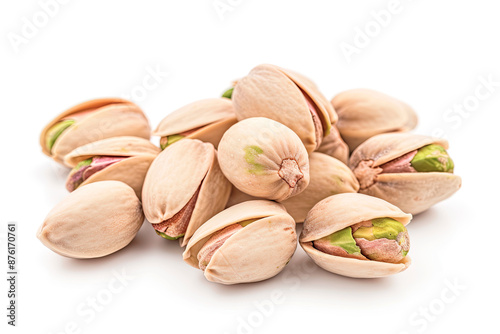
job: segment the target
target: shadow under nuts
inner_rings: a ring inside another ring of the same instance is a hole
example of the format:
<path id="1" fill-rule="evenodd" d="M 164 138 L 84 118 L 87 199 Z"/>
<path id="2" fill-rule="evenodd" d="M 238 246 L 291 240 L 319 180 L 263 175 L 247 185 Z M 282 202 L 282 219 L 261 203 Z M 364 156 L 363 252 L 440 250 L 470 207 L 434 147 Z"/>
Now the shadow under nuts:
<path id="1" fill-rule="evenodd" d="M 448 147 L 448 141 L 421 135 L 406 133 L 379 134 L 367 140 L 354 151 L 350 159 L 350 166 L 359 181 L 361 193 L 377 197 L 385 200 L 412 214 L 417 214 L 426 210 L 433 205 L 449 197 L 461 187 L 461 178 L 453 174 L 454 168 L 454 163 L 446 151 Z"/>
<path id="2" fill-rule="evenodd" d="M 151 130 L 148 120 L 145 115 L 139 107 L 133 103 L 119 98 L 106 98 L 93 100 L 79 104 L 62 113 L 49 123 L 42 132 L 40 138 L 40 143 L 43 153 L 52 158 L 58 162 L 63 163 L 65 156 L 75 149 L 86 144 L 108 138 L 119 136 L 135 136 L 150 140 Z"/>
<path id="3" fill-rule="evenodd" d="M 296 250 L 297 240 L 295 229 L 295 223 L 292 217 L 288 215 L 282 205 L 271 201 L 260 200 L 246 202 L 236 205 L 221 212 L 202 225 L 195 233 L 189 242 L 183 255 L 184 260 L 193 267 L 203 270 L 205 277 L 210 281 L 225 284 L 247 283 L 261 281 L 273 277 L 283 270 Z"/>
<path id="4" fill-rule="evenodd" d="M 303 191 L 309 183 L 309 165 L 307 152 L 299 137 L 286 126 L 270 119 L 260 117 L 256 117 L 241 121 L 232 126 L 224 135 L 219 145 L 219 160 L 222 171 L 233 185 L 242 191 L 250 195 L 261 198 L 282 201 Z"/>
<path id="5" fill-rule="evenodd" d="M 66 165 L 74 167 L 66 180 L 66 188 L 71 192 L 84 185 L 100 181 L 113 180 L 124 182 L 133 188 L 139 198 L 141 198 L 143 185 L 146 174 L 151 164 L 158 154 L 160 150 L 148 140 L 137 137 L 114 137 L 85 145 L 76 149 L 66 156 L 65 161 Z"/>
<path id="6" fill-rule="evenodd" d="M 409 236 L 405 226 L 409 223 L 412 217 L 393 205 L 383 200 L 365 195 L 353 193 L 335 195 L 327 198 L 315 205 L 306 218 L 300 240 L 301 246 L 317 265 L 330 272 L 350 277 L 367 278 L 382 277 L 398 273 L 407 269 L 412 260 L 407 256 L 410 246 Z"/>
<path id="7" fill-rule="evenodd" d="M 125 247 L 133 240 L 143 223 L 144 217 L 140 201 L 135 194 L 132 188 L 122 182 L 114 181 L 102 181 L 83 186 L 72 193 L 51 211 L 38 231 L 37 236 L 44 245 L 56 253 L 68 257 L 81 259 L 96 258 L 105 256 L 115 252 Z"/>
<path id="8" fill-rule="evenodd" d="M 184 139 L 173 145 L 168 147 L 160 154 L 152 164 L 147 174 L 143 189 L 143 204 L 146 217 L 153 226 L 157 234 L 167 239 L 174 240 L 182 238 L 181 245 L 185 246 L 192 235 L 205 221 L 224 209 L 231 191 L 231 185 L 221 172 L 217 159 L 217 153 L 213 145 L 192 139 Z"/>

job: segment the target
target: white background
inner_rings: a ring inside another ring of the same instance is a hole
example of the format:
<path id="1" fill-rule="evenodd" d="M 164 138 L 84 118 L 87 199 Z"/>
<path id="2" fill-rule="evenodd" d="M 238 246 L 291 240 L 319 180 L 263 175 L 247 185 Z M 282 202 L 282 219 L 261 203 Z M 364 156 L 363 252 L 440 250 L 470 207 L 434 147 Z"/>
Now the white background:
<path id="1" fill-rule="evenodd" d="M 214 0 L 168 1 L 75 1 L 60 4 L 45 23 L 41 2 L 33 1 L 2 1 L 0 9 L 1 40 L 0 83 L 2 161 L 1 166 L 1 258 L 2 278 L 6 272 L 5 224 L 12 221 L 19 223 L 18 328 L 12 329 L 6 325 L 7 284 L 3 277 L 0 284 L 2 333 L 65 333 L 160 333 L 272 333 L 297 332 L 410 333 L 493 332 L 497 331 L 499 293 L 497 240 L 499 235 L 498 194 L 500 80 L 499 9 L 492 0 L 459 1 L 401 0 L 397 12 L 379 26 L 373 15 L 390 7 L 391 1 L 307 1 L 221 0 L 231 7 L 221 14 L 214 7 Z M 108 96 L 131 96 L 147 113 L 154 128 L 166 114 L 196 99 L 219 96 L 232 82 L 260 63 L 274 63 L 300 72 L 314 79 L 328 98 L 345 89 L 367 87 L 401 98 L 416 109 L 420 117 L 418 133 L 444 135 L 450 140 L 457 173 L 463 177 L 463 188 L 452 198 L 415 217 L 410 227 L 412 265 L 406 272 L 384 279 L 350 279 L 332 274 L 315 267 L 300 247 L 285 271 L 273 279 L 258 284 L 223 286 L 206 281 L 200 272 L 183 263 L 178 245 L 157 237 L 147 222 L 129 247 L 104 259 L 81 261 L 60 257 L 44 247 L 34 236 L 49 210 L 67 195 L 64 184 L 67 171 L 42 154 L 37 139 L 46 122 L 70 106 L 92 98 Z M 169 72 L 158 75 L 156 87 L 140 87 L 150 71 Z M 341 47 L 355 42 L 359 47 L 349 60 L 341 51 Z M 129 278 L 122 284 L 114 282 L 116 274 L 124 272 Z M 360 41 L 359 30 L 370 29 L 369 41 Z M 40 26 L 26 36 L 28 21 Z M 489 78 L 497 84 L 488 88 L 481 82 Z M 98 311 L 91 311 L 91 300 L 96 299 Z"/>

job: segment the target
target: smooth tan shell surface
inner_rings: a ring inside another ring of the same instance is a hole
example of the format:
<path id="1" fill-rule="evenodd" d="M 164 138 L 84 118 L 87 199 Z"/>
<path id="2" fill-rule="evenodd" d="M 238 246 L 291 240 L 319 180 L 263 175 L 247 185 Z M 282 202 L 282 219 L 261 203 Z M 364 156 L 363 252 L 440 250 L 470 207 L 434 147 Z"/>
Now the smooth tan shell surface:
<path id="1" fill-rule="evenodd" d="M 348 164 L 349 156 L 349 148 L 346 143 L 342 139 L 338 130 L 336 126 L 332 125 L 330 132 L 330 134 L 324 137 L 321 146 L 317 150 L 317 152 L 323 153 L 328 155 L 341 161 L 345 164 Z"/>
<path id="2" fill-rule="evenodd" d="M 115 252 L 123 248 L 132 241 L 142 225 L 144 218 L 140 202 L 132 189 L 123 183 L 114 181 L 106 181 L 91 184 L 78 189 L 57 205 L 48 215 L 38 232 L 37 236 L 44 245 L 60 255 L 79 259 L 101 257 Z"/>
<path id="3" fill-rule="evenodd" d="M 198 139 L 204 142 L 212 143 L 217 149 L 221 139 L 226 131 L 233 125 L 237 123 L 236 117 L 231 117 L 220 121 L 218 121 L 203 127 L 185 137 L 191 139 Z"/>
<path id="4" fill-rule="evenodd" d="M 153 135 L 162 137 L 172 135 L 179 134 L 191 130 L 206 126 L 210 124 L 231 118 L 235 118 L 234 109 L 232 103 L 232 101 L 226 98 L 214 98 L 197 101 L 189 104 L 173 112 L 163 119 L 158 126 Z"/>
<path id="5" fill-rule="evenodd" d="M 341 193 L 356 193 L 359 189 L 359 184 L 355 176 L 349 168 L 342 162 L 332 157 L 321 153 L 314 152 L 309 155 L 310 171 L 310 182 L 307 188 L 301 193 L 282 202 L 289 214 L 299 223 L 304 221 L 308 212 L 320 201 L 330 196 Z"/>
<path id="6" fill-rule="evenodd" d="M 102 99 L 87 102 L 72 108 L 60 115 L 47 126 L 42 132 L 40 139 L 44 153 L 52 157 L 59 162 L 63 162 L 65 156 L 75 149 L 86 144 L 108 138 L 120 136 L 134 136 L 149 139 L 151 134 L 151 130 L 148 120 L 140 108 L 136 105 L 130 102 L 116 102 L 126 100 L 112 99 Z M 77 122 L 66 130 L 61 135 L 56 141 L 50 154 L 45 146 L 45 138 L 48 130 L 60 120 L 69 115 L 86 110 L 97 107 L 95 111 L 83 119 Z"/>
<path id="7" fill-rule="evenodd" d="M 282 270 L 296 249 L 295 223 L 280 204 L 264 200 L 257 200 L 239 204 L 223 211 L 209 220 L 197 230 L 189 242 L 183 255 L 184 260 L 193 267 L 198 268 L 198 252 L 213 234 L 230 225 L 247 220 L 257 219 L 229 238 L 214 254 L 204 273 L 207 279 L 211 281 L 226 284 L 246 283 L 260 281 L 274 276 Z"/>
<path id="8" fill-rule="evenodd" d="M 314 122 L 305 98 L 299 88 L 303 89 L 311 98 L 318 108 L 318 114 L 329 125 L 323 124 L 328 128 L 331 121 L 328 112 L 319 98 L 319 93 L 314 92 L 314 87 L 307 83 L 303 84 L 299 82 L 300 78 L 276 66 L 270 65 L 258 65 L 250 73 L 236 84 L 232 97 L 237 118 L 240 120 L 252 117 L 264 117 L 272 119 L 289 127 L 299 136 L 308 152 L 311 152 L 321 144 L 316 142 Z"/>
<path id="9" fill-rule="evenodd" d="M 356 193 L 345 193 L 331 196 L 319 202 L 313 208 L 307 215 L 300 238 L 300 242 L 310 242 L 322 238 L 351 225 L 368 220 L 385 217 L 392 218 L 407 226 L 413 216 L 404 212 L 396 206 L 378 198 Z"/>
<path id="10" fill-rule="evenodd" d="M 423 173 L 390 173 L 377 175 L 375 184 L 367 188 L 359 190 L 361 193 L 377 197 L 393 203 L 406 212 L 413 214 L 421 213 L 437 203 L 453 195 L 461 186 L 461 178 L 455 174 L 449 173 L 427 172 Z M 362 160 L 373 160 L 376 167 L 414 150 L 430 144 L 437 144 L 447 149 L 448 145 L 447 140 L 407 133 L 380 134 L 369 139 L 357 148 L 353 153 L 350 160 L 350 168 L 355 169 Z"/>
<path id="11" fill-rule="evenodd" d="M 412 260 L 407 255 L 401 263 L 389 263 L 377 261 L 361 260 L 331 255 L 320 251 L 313 247 L 312 242 L 347 227 L 360 222 L 377 218 L 389 217 L 399 221 L 405 226 L 411 221 L 412 215 L 405 213 L 395 206 L 383 200 L 362 194 L 346 193 L 329 197 L 318 203 L 308 214 L 300 237 L 300 245 L 313 260 L 317 264 L 324 269 L 333 273 L 351 277 L 366 278 L 382 277 L 398 273 L 408 268 Z"/>
<path id="12" fill-rule="evenodd" d="M 332 104 L 337 112 L 339 117 L 337 125 L 342 136 L 352 151 L 359 145 L 367 139 L 375 135 L 388 132 L 404 132 L 415 128 L 418 122 L 418 118 L 414 110 L 406 104 L 394 98 L 379 92 L 367 89 L 352 89 L 339 94 L 332 99 Z"/>
<path id="13" fill-rule="evenodd" d="M 358 278 L 372 278 L 383 277 L 399 273 L 407 269 L 411 263 L 411 257 L 406 256 L 401 263 L 389 263 L 377 261 L 367 261 L 330 255 L 322 252 L 313 247 L 312 242 L 301 242 L 300 245 L 317 265 L 326 270 L 333 273 L 349 277 Z"/>
<path id="14" fill-rule="evenodd" d="M 281 201 L 302 191 L 306 188 L 309 182 L 309 165 L 307 153 L 302 143 L 295 133 L 285 126 L 272 120 L 261 117 L 257 117 L 241 121 L 232 126 L 224 135 L 219 145 L 219 160 L 222 170 L 228 179 L 240 190 L 253 196 Z M 292 189 L 278 174 L 284 159 L 295 160 L 303 176 Z M 248 150 L 252 147 L 257 147 L 264 152 L 253 157 L 253 165 L 248 162 Z M 262 166 L 262 170 L 257 172 L 251 171 L 255 164 Z"/>
<path id="15" fill-rule="evenodd" d="M 213 145 L 196 140 L 184 139 L 166 149 L 160 153 L 149 169 L 144 183 L 143 194 L 144 211 L 149 222 L 153 224 L 158 224 L 172 217 L 186 205 L 200 187 L 200 191 L 182 244 L 184 246 L 197 228 L 212 216 L 224 209 L 232 187 L 220 170 Z"/>
<path id="16" fill-rule="evenodd" d="M 232 187 L 232 188 L 230 196 L 228 201 L 226 205 L 226 208 L 230 207 L 243 202 L 254 200 L 261 200 L 261 198 L 255 197 L 247 194 L 241 191 L 237 188 L 233 186 Z"/>
<path id="17" fill-rule="evenodd" d="M 386 134 L 381 134 L 370 138 L 357 148 L 352 154 L 349 163 L 350 168 L 355 169 L 362 160 L 373 160 L 374 162 L 373 167 L 379 166 L 414 150 L 430 144 L 437 144 L 448 150 L 448 142 L 445 140 L 431 137 L 423 135 L 419 135 L 411 133 L 390 133 Z"/>

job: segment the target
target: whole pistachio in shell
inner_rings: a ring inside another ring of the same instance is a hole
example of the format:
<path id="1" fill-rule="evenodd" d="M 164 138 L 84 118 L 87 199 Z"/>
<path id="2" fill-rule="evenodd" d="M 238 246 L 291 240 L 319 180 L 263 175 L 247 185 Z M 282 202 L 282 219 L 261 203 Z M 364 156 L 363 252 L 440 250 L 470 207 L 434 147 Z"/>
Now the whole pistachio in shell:
<path id="1" fill-rule="evenodd" d="M 236 118 L 231 100 L 224 98 L 214 98 L 197 101 L 189 104 L 173 112 L 163 119 L 156 130 L 152 134 L 161 137 L 161 148 L 164 149 L 168 146 L 184 138 L 195 139 L 211 143 L 217 148 L 220 140 L 225 131 L 237 122 Z"/>
<path id="2" fill-rule="evenodd" d="M 285 125 L 294 131 L 302 141 L 307 151 L 311 152 L 319 147 L 323 139 L 330 131 L 331 123 L 336 121 L 336 114 L 333 108 L 310 80 L 292 71 L 286 70 L 277 66 L 264 64 L 256 67 L 245 77 L 236 83 L 232 96 L 236 115 L 239 120 L 255 117 L 264 117 L 272 119 Z"/>
<path id="3" fill-rule="evenodd" d="M 224 209 L 231 191 L 231 185 L 220 170 L 217 158 L 217 152 L 212 144 L 193 139 L 184 139 L 176 144 L 168 147 L 159 155 L 152 164 L 147 174 L 143 189 L 143 204 L 146 217 L 160 236 L 172 240 L 183 238 L 180 246 L 185 246 L 195 231 L 210 218 Z"/>
<path id="4" fill-rule="evenodd" d="M 219 145 L 219 160 L 222 171 L 233 185 L 243 192 L 256 197 L 281 201 L 298 194 L 306 188 L 309 183 L 309 165 L 307 153 L 300 139 L 294 132 L 284 125 L 270 119 L 261 117 L 256 117 L 243 120 L 232 126 L 224 135 Z"/>
<path id="5" fill-rule="evenodd" d="M 398 273 L 407 269 L 412 260 L 407 256 L 410 244 L 408 233 L 405 227 L 410 221 L 412 217 L 395 206 L 381 199 L 357 193 L 346 193 L 331 196 L 319 202 L 307 215 L 299 240 L 301 246 L 316 264 L 326 270 L 336 274 L 359 278 L 369 278 L 382 277 Z"/>
<path id="6" fill-rule="evenodd" d="M 71 192 L 82 186 L 91 183 L 107 180 L 112 180 L 121 181 L 133 188 L 139 198 L 141 198 L 143 185 L 146 174 L 151 164 L 161 150 L 148 140 L 138 137 L 123 136 L 110 138 L 87 144 L 74 150 L 65 157 L 65 164 L 73 168 L 67 179 L 66 188 Z"/>
<path id="7" fill-rule="evenodd" d="M 132 136 L 150 139 L 151 131 L 148 120 L 143 112 L 138 106 L 131 102 L 123 99 L 115 98 L 105 98 L 88 101 L 75 106 L 65 111 L 50 122 L 43 130 L 40 137 L 40 143 L 43 153 L 52 158 L 58 162 L 63 163 L 65 156 L 75 149 L 86 144 L 108 138 L 120 136 Z"/>
<path id="8" fill-rule="evenodd" d="M 339 160 L 345 164 L 347 164 L 349 159 L 349 148 L 340 135 L 336 125 L 332 125 L 331 129 L 330 134 L 324 137 L 321 146 L 317 150 L 317 152 L 323 153 L 328 155 Z"/>
<path id="9" fill-rule="evenodd" d="M 282 202 L 289 214 L 294 218 L 297 223 L 303 222 L 308 212 L 320 201 L 330 196 L 341 193 L 356 193 L 359 189 L 359 184 L 356 178 L 350 169 L 345 164 L 338 160 L 323 153 L 314 152 L 309 155 L 310 175 L 310 182 L 307 188 L 301 193 Z"/>
<path id="10" fill-rule="evenodd" d="M 291 258 L 295 251 L 297 243 L 297 238 L 295 230 L 295 223 L 292 217 L 288 215 L 282 205 L 271 201 L 261 200 L 255 200 L 242 203 L 229 208 L 221 212 L 202 225 L 195 233 L 187 245 L 183 255 L 184 260 L 193 267 L 203 270 L 206 278 L 210 281 L 225 284 L 247 283 L 261 281 L 272 277 L 281 272 Z"/>
<path id="11" fill-rule="evenodd" d="M 446 140 L 408 133 L 389 133 L 375 136 L 367 140 L 354 151 L 350 159 L 350 167 L 354 172 L 360 184 L 360 192 L 369 195 L 381 198 L 399 207 L 406 212 L 417 214 L 428 209 L 433 205 L 449 197 L 461 187 L 461 178 L 453 173 L 454 165 L 452 160 L 446 151 L 448 144 Z"/>
<path id="12" fill-rule="evenodd" d="M 418 118 L 414 110 L 409 106 L 403 102 L 392 97 L 379 92 L 367 89 L 352 89 L 339 94 L 332 99 L 332 103 L 338 114 L 339 119 L 337 125 L 342 137 L 349 147 L 351 152 L 364 141 L 373 136 L 384 133 L 395 132 L 406 132 L 415 128 L 418 122 Z"/>
<path id="13" fill-rule="evenodd" d="M 50 212 L 38 231 L 37 236 L 44 245 L 56 253 L 68 257 L 81 259 L 96 258 L 105 256 L 115 252 L 125 247 L 133 240 L 143 223 L 144 217 L 140 201 L 131 187 L 121 182 L 115 181 L 102 181 L 83 186 L 70 194 Z"/>

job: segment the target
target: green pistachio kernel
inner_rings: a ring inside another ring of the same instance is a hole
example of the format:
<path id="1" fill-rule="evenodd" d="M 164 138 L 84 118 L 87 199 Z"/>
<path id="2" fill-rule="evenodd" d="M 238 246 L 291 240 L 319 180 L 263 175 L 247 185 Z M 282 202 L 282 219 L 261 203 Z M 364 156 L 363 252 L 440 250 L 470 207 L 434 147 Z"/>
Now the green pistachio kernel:
<path id="1" fill-rule="evenodd" d="M 363 238 L 371 241 L 377 239 L 385 238 L 391 240 L 396 240 L 398 236 L 401 232 L 406 232 L 406 229 L 402 223 L 391 218 L 379 218 L 375 219 L 372 219 L 372 227 L 361 227 L 356 230 L 353 234 L 354 238 Z"/>
<path id="2" fill-rule="evenodd" d="M 73 169 L 75 171 L 77 171 L 81 169 L 82 167 L 91 165 L 92 161 L 93 163 L 93 158 L 88 158 L 90 159 L 84 160 L 82 161 L 77 164 Z"/>
<path id="3" fill-rule="evenodd" d="M 224 97 L 230 99 L 232 98 L 232 96 L 234 88 L 233 87 L 229 89 L 223 93 L 222 97 Z"/>
<path id="4" fill-rule="evenodd" d="M 46 145 L 47 149 L 51 152 L 54 145 L 57 140 L 65 130 L 67 130 L 70 126 L 74 124 L 76 122 L 73 120 L 65 120 L 58 123 L 51 127 L 47 133 L 46 138 Z"/>
<path id="5" fill-rule="evenodd" d="M 184 138 L 185 136 L 180 135 L 176 134 L 177 135 L 172 135 L 165 137 L 163 137 L 167 139 L 162 139 L 162 141 L 160 144 L 162 150 L 166 149 L 168 146 Z"/>
<path id="6" fill-rule="evenodd" d="M 411 162 L 412 167 L 419 172 L 442 172 L 453 173 L 454 168 L 454 164 L 452 159 L 451 159 L 446 151 L 441 145 L 432 144 L 423 147 L 419 149 L 417 153 Z"/>
<path id="7" fill-rule="evenodd" d="M 184 234 L 174 237 L 169 236 L 164 233 L 160 232 L 155 230 L 156 234 L 168 240 L 176 240 L 184 236 Z"/>
<path id="8" fill-rule="evenodd" d="M 327 240 L 331 243 L 329 244 L 340 247 L 350 254 L 356 254 L 361 255 L 361 250 L 357 245 L 353 237 L 351 227 L 347 227 L 327 236 L 318 240 Z"/>
<path id="9" fill-rule="evenodd" d="M 247 171 L 253 174 L 259 175 L 263 174 L 265 170 L 265 166 L 256 162 L 256 160 L 257 156 L 263 153 L 263 151 L 260 147 L 253 145 L 244 148 L 245 153 L 244 158 L 246 162 L 250 165 L 250 167 Z"/>
<path id="10" fill-rule="evenodd" d="M 247 220 L 237 223 L 243 227 L 245 227 L 252 223 L 256 221 L 258 219 L 249 219 L 251 220 Z"/>

